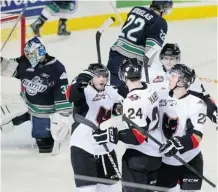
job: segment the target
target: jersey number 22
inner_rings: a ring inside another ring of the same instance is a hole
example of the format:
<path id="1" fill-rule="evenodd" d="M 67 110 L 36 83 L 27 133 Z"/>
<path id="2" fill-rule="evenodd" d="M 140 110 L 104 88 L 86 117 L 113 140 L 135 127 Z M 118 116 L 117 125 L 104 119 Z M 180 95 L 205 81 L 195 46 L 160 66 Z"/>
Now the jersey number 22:
<path id="1" fill-rule="evenodd" d="M 130 14 L 132 15 L 129 15 L 127 20 L 125 24 L 122 29 L 120 36 L 121 36 L 130 40 L 133 42 L 136 42 L 137 40 L 137 38 L 135 37 L 138 32 L 142 30 L 145 24 L 145 20 L 139 17 L 135 17 L 137 16 Z"/>

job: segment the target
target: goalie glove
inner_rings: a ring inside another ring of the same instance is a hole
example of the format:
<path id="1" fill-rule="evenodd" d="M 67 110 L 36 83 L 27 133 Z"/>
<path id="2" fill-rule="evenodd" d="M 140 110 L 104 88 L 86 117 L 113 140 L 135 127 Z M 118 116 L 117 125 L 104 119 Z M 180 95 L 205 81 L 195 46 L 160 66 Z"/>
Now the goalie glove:
<path id="1" fill-rule="evenodd" d="M 61 114 L 57 112 L 49 116 L 51 125 L 51 134 L 54 140 L 59 142 L 62 143 L 66 141 L 70 135 L 71 124 L 70 117 L 68 116 L 61 115 Z"/>

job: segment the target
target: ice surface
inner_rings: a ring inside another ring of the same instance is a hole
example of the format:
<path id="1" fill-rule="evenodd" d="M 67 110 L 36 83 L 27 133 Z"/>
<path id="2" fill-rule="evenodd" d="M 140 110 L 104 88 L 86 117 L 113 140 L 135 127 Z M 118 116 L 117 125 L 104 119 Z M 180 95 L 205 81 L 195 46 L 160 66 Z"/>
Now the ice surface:
<path id="1" fill-rule="evenodd" d="M 60 192 L 60 191 L 69 192 L 76 191 L 73 179 L 73 173 L 70 162 L 70 154 L 67 142 L 61 150 L 60 155 L 54 157 L 47 154 L 37 154 L 34 142 L 31 137 L 30 123 L 28 122 L 18 127 L 12 132 L 6 135 L 1 135 L 1 161 L 2 191 L 7 192 Z M 169 22 L 169 30 L 166 42 L 177 42 L 182 50 L 182 59 L 184 63 L 195 67 L 196 71 L 199 76 L 213 79 L 217 79 L 217 26 L 216 19 L 203 19 L 196 20 L 173 22 Z M 57 57 L 66 67 L 70 82 L 76 74 L 93 62 L 97 62 L 97 56 L 95 46 L 95 34 L 96 30 L 74 31 L 70 37 L 65 37 L 51 36 L 43 38 L 49 53 Z M 216 183 L 217 161 L 217 138 L 214 124 L 208 121 L 204 129 L 204 137 L 201 145 L 204 157 L 205 166 L 203 174 Z M 102 59 L 105 64 L 107 63 L 109 49 L 119 33 L 119 27 L 115 27 L 110 29 L 104 33 L 101 40 L 102 54 Z M 2 92 L 19 92 L 19 81 L 15 80 L 6 82 L 3 78 L 2 83 Z M 217 101 L 217 84 L 209 83 L 204 83 L 206 89 Z M 8 45 L 3 54 L 6 57 L 12 57 L 18 53 L 13 51 L 16 46 L 16 42 L 11 45 Z M 202 191 L 207 192 L 214 191 L 208 184 L 204 183 L 204 188 Z M 117 149 L 120 158 L 122 156 L 123 150 L 123 145 L 119 144 Z M 120 191 L 119 186 L 116 186 L 116 191 Z"/>

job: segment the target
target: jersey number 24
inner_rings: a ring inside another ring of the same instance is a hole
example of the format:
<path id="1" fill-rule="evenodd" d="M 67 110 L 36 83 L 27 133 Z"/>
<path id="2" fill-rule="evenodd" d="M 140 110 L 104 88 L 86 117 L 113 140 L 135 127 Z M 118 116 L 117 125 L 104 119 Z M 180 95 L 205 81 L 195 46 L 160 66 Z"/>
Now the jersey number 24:
<path id="1" fill-rule="evenodd" d="M 127 20 L 125 24 L 122 29 L 120 36 L 128 39 L 133 42 L 136 42 L 137 41 L 136 34 L 143 29 L 143 28 L 145 24 L 145 20 L 139 17 L 135 17 L 137 16 L 130 14 L 132 15 L 129 15 Z"/>
<path id="2" fill-rule="evenodd" d="M 152 129 L 153 130 L 158 128 L 160 114 L 159 116 L 159 110 L 157 106 L 153 108 L 152 113 L 152 119 L 146 119 L 147 123 L 147 128 L 149 127 L 149 122 L 155 122 L 154 126 L 150 129 L 150 130 Z M 142 119 L 143 117 L 142 108 L 140 108 L 136 110 L 134 108 L 130 108 L 128 109 L 128 113 L 127 117 L 130 119 L 134 119 L 138 117 L 138 118 Z M 149 130 L 147 130 L 145 130 L 147 131 Z"/>

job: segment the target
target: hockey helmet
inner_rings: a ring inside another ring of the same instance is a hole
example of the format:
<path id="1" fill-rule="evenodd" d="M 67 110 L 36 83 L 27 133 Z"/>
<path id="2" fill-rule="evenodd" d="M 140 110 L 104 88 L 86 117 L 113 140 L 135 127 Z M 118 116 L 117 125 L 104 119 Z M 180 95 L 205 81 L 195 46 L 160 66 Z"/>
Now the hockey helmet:
<path id="1" fill-rule="evenodd" d="M 176 86 L 177 87 L 183 87 L 187 88 L 194 82 L 195 78 L 195 73 L 194 69 L 192 69 L 187 66 L 183 64 L 177 64 L 173 66 L 169 72 L 169 74 L 174 73 L 180 74 L 178 75 L 180 76 Z M 182 85 L 178 86 L 178 82 Z"/>
<path id="2" fill-rule="evenodd" d="M 159 58 L 161 62 L 164 66 L 165 69 L 168 70 L 174 65 L 177 64 L 179 64 L 181 59 L 181 52 L 179 46 L 175 43 L 176 44 L 170 43 L 166 43 L 168 44 L 165 44 L 160 53 Z"/>
<path id="3" fill-rule="evenodd" d="M 151 9 L 156 10 L 161 13 L 161 15 L 165 14 L 169 14 L 171 11 L 173 7 L 173 1 L 171 0 L 160 0 L 162 1 L 158 0 L 153 0 L 150 6 L 150 8 L 153 8 Z"/>
<path id="4" fill-rule="evenodd" d="M 33 38 L 26 42 L 25 46 L 24 47 L 24 53 L 26 57 L 29 61 L 32 66 L 33 67 L 34 67 L 41 61 L 42 57 L 46 55 L 47 53 L 46 49 L 44 45 L 41 40 L 37 37 L 33 37 Z"/>
<path id="5" fill-rule="evenodd" d="M 122 63 L 119 68 L 119 72 L 118 73 L 120 80 L 124 81 L 124 83 L 127 79 L 134 80 L 134 79 L 137 80 L 141 79 L 142 73 L 142 65 L 139 63 L 138 63 L 137 59 L 133 58 L 135 59 L 125 59 Z"/>
<path id="6" fill-rule="evenodd" d="M 109 76 L 109 72 L 107 68 L 103 65 L 98 63 L 93 63 L 88 66 L 88 70 L 92 73 L 94 74 L 92 75 L 99 76 L 103 76 L 107 77 Z"/>

